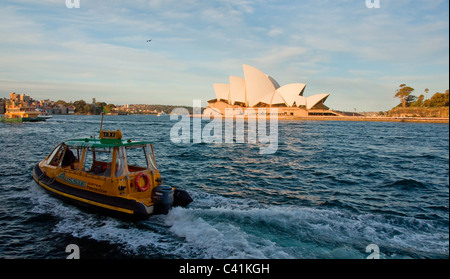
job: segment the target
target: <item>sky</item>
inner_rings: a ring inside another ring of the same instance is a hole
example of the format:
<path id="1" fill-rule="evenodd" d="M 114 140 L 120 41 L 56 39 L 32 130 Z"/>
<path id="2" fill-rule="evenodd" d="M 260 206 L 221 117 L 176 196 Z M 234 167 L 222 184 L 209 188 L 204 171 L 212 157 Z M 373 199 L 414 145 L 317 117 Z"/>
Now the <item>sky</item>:
<path id="1" fill-rule="evenodd" d="M 332 109 L 348 111 L 386 111 L 397 105 L 400 101 L 392 96 L 402 83 L 415 88 L 414 95 L 419 96 L 428 87 L 428 98 L 436 92 L 443 92 L 449 88 L 449 0 L 379 0 L 380 8 L 368 8 L 365 0 L 137 0 L 118 1 L 79 0 L 79 8 L 67 8 L 65 0 L 0 0 L 0 97 L 9 97 L 10 92 L 29 95 L 33 98 L 71 101 L 92 99 L 115 104 L 163 104 L 192 106 L 193 100 L 202 100 L 202 106 L 215 97 L 213 83 L 228 83 L 230 75 L 244 77 L 242 65 L 247 64 L 257 68 L 277 80 L 281 86 L 291 83 L 307 83 L 304 96 L 325 93 L 331 93 L 325 104 Z"/>

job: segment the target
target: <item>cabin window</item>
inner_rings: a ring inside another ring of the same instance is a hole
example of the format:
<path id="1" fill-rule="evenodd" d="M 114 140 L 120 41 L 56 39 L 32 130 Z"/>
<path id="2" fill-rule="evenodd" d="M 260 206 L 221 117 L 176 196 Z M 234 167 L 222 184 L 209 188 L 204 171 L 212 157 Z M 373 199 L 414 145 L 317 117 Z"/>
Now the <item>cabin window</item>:
<path id="1" fill-rule="evenodd" d="M 143 145 L 133 146 L 126 147 L 126 158 L 129 172 L 136 172 L 141 171 L 147 169 L 155 170 L 157 169 L 153 151 L 151 144 L 147 144 Z"/>
<path id="2" fill-rule="evenodd" d="M 118 177 L 124 175 L 126 162 L 125 150 L 124 147 L 119 147 L 117 153 L 115 171 L 115 176 Z"/>
<path id="3" fill-rule="evenodd" d="M 131 172 L 136 172 L 141 171 L 147 169 L 148 165 L 146 154 L 144 146 L 134 146 L 130 147 L 126 147 L 126 155 L 128 167 L 128 171 Z"/>
<path id="4" fill-rule="evenodd" d="M 83 170 L 87 172 L 92 174 L 105 176 L 110 177 L 111 175 L 111 164 L 112 160 L 113 148 L 87 148 L 86 153 L 83 164 Z"/>
<path id="5" fill-rule="evenodd" d="M 92 170 L 91 169 L 93 168 L 93 153 L 92 149 L 88 148 L 87 150 L 86 148 L 86 153 L 84 159 L 83 166 L 83 170 L 87 172 Z"/>
<path id="6" fill-rule="evenodd" d="M 156 161 L 154 156 L 153 147 L 151 144 L 147 144 L 146 146 L 145 144 L 145 150 L 148 162 L 148 165 L 150 169 L 155 170 L 157 169 Z"/>

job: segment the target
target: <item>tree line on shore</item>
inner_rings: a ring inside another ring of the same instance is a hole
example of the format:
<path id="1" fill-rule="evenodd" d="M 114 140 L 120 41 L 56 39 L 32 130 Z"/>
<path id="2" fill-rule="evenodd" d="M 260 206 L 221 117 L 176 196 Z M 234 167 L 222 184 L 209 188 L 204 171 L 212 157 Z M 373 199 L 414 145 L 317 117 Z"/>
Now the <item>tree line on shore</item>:
<path id="1" fill-rule="evenodd" d="M 163 112 L 163 113 L 170 114 L 173 109 L 180 107 L 186 108 L 192 114 L 192 107 L 185 106 L 165 105 L 152 105 L 142 104 L 128 105 L 126 109 L 125 106 L 116 105 L 112 104 L 108 104 L 104 102 L 97 102 L 94 97 L 91 104 L 83 100 L 79 100 L 74 102 L 67 103 L 62 100 L 57 101 L 56 104 L 61 105 L 68 107 L 73 106 L 75 114 L 87 114 L 98 115 L 103 112 L 104 113 L 117 112 L 121 111 L 133 114 L 155 114 Z"/>
<path id="2" fill-rule="evenodd" d="M 429 90 L 427 87 L 424 91 L 424 94 L 420 94 L 418 97 L 412 94 L 415 90 L 415 89 L 402 83 L 394 96 L 395 98 L 399 98 L 401 102 L 395 107 L 400 107 L 404 108 L 411 107 L 421 108 L 419 107 L 428 108 L 432 108 L 449 107 L 449 90 L 447 89 L 444 93 L 436 92 L 431 98 L 427 99 L 424 95 L 428 96 Z"/>
<path id="3" fill-rule="evenodd" d="M 75 113 L 84 114 L 99 114 L 103 112 L 107 113 L 112 112 L 112 110 L 116 108 L 117 107 L 113 104 L 108 104 L 104 102 L 96 102 L 95 98 L 93 98 L 92 104 L 87 104 L 84 100 L 74 101 L 73 105 L 75 109 Z"/>

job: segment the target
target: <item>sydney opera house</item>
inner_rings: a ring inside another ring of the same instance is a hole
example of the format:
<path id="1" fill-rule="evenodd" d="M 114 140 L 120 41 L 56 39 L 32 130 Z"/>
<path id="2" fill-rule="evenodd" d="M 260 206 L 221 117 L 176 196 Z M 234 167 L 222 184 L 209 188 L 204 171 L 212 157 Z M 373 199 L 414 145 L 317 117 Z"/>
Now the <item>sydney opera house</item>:
<path id="1" fill-rule="evenodd" d="M 328 98 L 329 94 L 319 94 L 306 97 L 303 95 L 306 85 L 303 83 L 294 83 L 280 86 L 276 80 L 257 69 L 248 65 L 243 65 L 244 75 L 245 78 L 230 76 L 228 84 L 216 83 L 214 87 L 216 98 L 212 100 L 208 101 L 208 105 L 204 112 L 204 115 L 226 115 L 226 109 L 230 108 L 245 115 L 249 111 L 260 111 L 261 108 L 266 108 L 267 113 L 271 108 L 278 108 L 278 117 L 284 117 L 288 118 L 312 116 L 334 116 L 338 114 L 324 105 L 325 100 Z"/>

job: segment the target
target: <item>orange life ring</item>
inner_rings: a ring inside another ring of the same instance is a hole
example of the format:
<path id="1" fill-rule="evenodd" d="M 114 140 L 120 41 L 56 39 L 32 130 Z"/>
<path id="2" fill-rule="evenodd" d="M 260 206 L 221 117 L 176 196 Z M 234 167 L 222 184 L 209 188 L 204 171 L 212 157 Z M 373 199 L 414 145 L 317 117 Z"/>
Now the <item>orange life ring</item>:
<path id="1" fill-rule="evenodd" d="M 142 172 L 135 177 L 135 185 L 138 190 L 138 191 L 143 192 L 149 189 L 150 185 L 150 179 L 148 175 Z M 145 185 L 142 187 L 141 188 L 139 181 L 142 176 L 145 181 Z"/>

